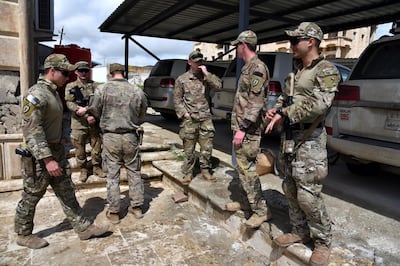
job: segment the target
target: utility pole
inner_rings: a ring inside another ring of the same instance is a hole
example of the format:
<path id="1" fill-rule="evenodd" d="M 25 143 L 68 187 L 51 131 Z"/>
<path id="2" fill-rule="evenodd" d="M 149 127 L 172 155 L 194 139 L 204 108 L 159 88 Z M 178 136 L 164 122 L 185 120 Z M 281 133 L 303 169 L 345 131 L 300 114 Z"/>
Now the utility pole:
<path id="1" fill-rule="evenodd" d="M 62 41 L 64 33 L 64 27 L 62 27 L 60 35 L 60 40 L 59 45 L 63 44 L 62 43 Z"/>

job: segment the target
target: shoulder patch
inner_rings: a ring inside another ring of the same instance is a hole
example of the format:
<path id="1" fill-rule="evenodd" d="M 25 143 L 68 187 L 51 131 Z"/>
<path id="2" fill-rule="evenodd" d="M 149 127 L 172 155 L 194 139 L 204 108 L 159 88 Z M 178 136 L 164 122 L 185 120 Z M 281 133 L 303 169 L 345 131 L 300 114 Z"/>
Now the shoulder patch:
<path id="1" fill-rule="evenodd" d="M 264 83 L 264 78 L 261 76 L 255 75 L 253 72 L 253 75 L 251 77 L 251 91 L 256 94 L 259 94 Z"/>
<path id="2" fill-rule="evenodd" d="M 24 115 L 28 117 L 29 116 L 31 115 L 33 111 L 40 102 L 39 99 L 34 96 L 30 94 L 24 98 L 23 107 L 23 111 Z"/>
<path id="3" fill-rule="evenodd" d="M 261 77 L 263 77 L 263 73 L 257 71 L 253 73 L 253 75 Z"/>

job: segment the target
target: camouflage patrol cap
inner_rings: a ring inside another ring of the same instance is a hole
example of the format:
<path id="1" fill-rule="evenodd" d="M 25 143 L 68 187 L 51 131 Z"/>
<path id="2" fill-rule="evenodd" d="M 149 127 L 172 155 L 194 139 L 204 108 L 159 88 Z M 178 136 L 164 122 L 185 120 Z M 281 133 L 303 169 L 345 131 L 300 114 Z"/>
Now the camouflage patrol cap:
<path id="1" fill-rule="evenodd" d="M 111 73 L 116 72 L 114 71 L 119 71 L 124 72 L 125 70 L 124 66 L 122 64 L 116 63 L 112 63 L 114 64 L 110 64 L 109 71 Z"/>
<path id="2" fill-rule="evenodd" d="M 89 63 L 86 61 L 79 61 L 75 63 L 75 66 L 77 70 L 84 69 L 90 69 Z"/>
<path id="3" fill-rule="evenodd" d="M 189 54 L 189 59 L 193 61 L 193 62 L 197 62 L 203 60 L 203 55 L 200 51 L 200 49 L 197 49 L 193 51 Z"/>
<path id="4" fill-rule="evenodd" d="M 71 64 L 70 63 L 67 58 L 64 54 L 51 54 L 45 59 L 44 64 L 44 69 L 48 69 L 52 67 L 63 70 L 70 71 L 71 71 L 75 70 L 75 66 Z"/>
<path id="5" fill-rule="evenodd" d="M 306 36 L 315 38 L 319 40 L 323 40 L 323 33 L 320 27 L 316 24 L 312 22 L 303 22 L 294 30 L 286 30 L 285 32 L 288 36 L 293 37 L 302 37 Z"/>
<path id="6" fill-rule="evenodd" d="M 246 30 L 246 31 L 241 32 L 237 38 L 237 39 L 231 42 L 231 45 L 235 46 L 242 42 L 248 43 L 254 45 L 258 44 L 257 43 L 257 36 L 254 32 L 250 30 Z"/>

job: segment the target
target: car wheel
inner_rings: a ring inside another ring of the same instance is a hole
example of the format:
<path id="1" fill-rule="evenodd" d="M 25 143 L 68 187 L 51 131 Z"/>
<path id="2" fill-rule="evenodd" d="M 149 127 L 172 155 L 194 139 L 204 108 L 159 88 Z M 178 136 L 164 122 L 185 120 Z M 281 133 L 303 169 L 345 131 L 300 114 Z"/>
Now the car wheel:
<path id="1" fill-rule="evenodd" d="M 176 120 L 177 118 L 176 114 L 168 113 L 164 112 L 160 112 L 161 116 L 167 120 Z"/>
<path id="2" fill-rule="evenodd" d="M 370 176 L 375 175 L 379 172 L 380 168 L 378 164 L 373 163 L 367 164 L 348 163 L 346 163 L 346 165 L 349 171 L 354 174 L 366 176 Z"/>

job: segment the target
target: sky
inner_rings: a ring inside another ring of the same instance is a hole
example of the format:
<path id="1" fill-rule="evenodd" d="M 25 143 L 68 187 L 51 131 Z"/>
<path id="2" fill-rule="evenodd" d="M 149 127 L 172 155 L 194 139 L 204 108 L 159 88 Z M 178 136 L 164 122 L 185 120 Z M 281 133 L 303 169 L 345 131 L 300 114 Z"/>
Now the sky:
<path id="1" fill-rule="evenodd" d="M 112 63 L 124 63 L 124 41 L 121 34 L 107 33 L 100 32 L 99 27 L 124 0 L 107 0 L 95 1 L 71 0 L 67 1 L 63 0 L 54 0 L 54 33 L 59 36 L 54 37 L 54 42 L 43 43 L 53 48 L 55 44 L 60 44 L 61 30 L 63 29 L 61 44 L 75 44 L 83 48 L 90 48 L 92 55 L 92 60 L 102 65 L 106 65 Z M 137 36 L 131 36 L 161 59 L 176 58 L 186 59 L 188 55 L 193 49 L 193 43 L 189 41 L 174 40 L 168 39 Z M 156 64 L 156 60 L 131 41 L 129 43 L 129 65 L 143 66 Z M 377 38 L 388 33 L 392 23 L 378 25 Z"/>
<path id="2" fill-rule="evenodd" d="M 75 44 L 81 47 L 91 49 L 92 61 L 105 65 L 112 63 L 124 63 L 124 41 L 121 34 L 109 33 L 100 32 L 99 27 L 124 0 L 107 0 L 95 1 L 71 0 L 67 1 L 63 0 L 54 0 L 54 34 L 59 35 L 52 38 L 57 41 L 42 43 L 53 48 L 55 44 L 60 44 L 61 30 L 63 29 L 63 33 L 61 44 L 66 45 L 71 44 Z M 174 58 L 181 58 L 186 59 L 193 48 L 193 43 L 188 41 L 173 40 L 139 36 L 131 36 L 161 59 Z M 139 66 L 154 65 L 157 61 L 146 52 L 131 41 L 129 43 L 129 64 Z"/>

